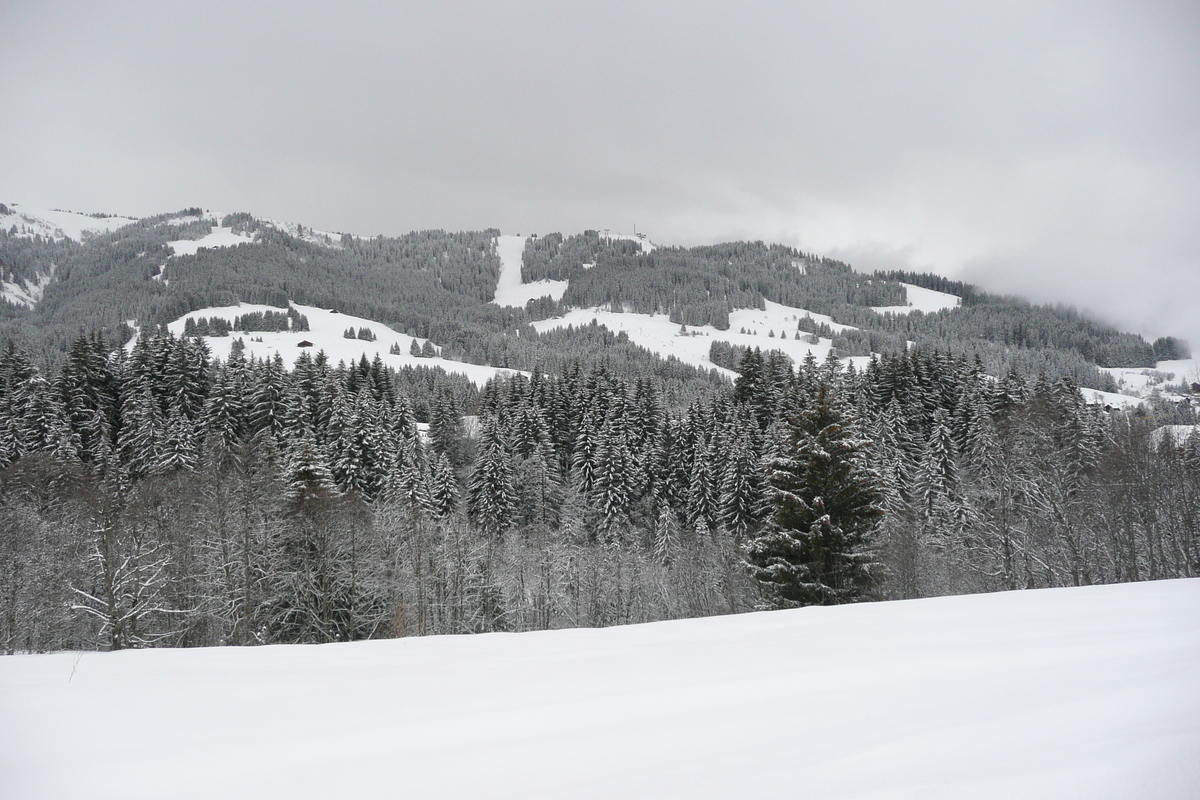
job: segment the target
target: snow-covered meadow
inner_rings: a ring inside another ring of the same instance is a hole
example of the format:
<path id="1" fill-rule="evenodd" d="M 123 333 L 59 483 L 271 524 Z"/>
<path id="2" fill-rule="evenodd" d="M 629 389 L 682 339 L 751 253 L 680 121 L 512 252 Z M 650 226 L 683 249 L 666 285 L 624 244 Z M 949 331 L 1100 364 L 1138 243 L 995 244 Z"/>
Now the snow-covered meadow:
<path id="1" fill-rule="evenodd" d="M 392 330 L 386 324 L 332 310 L 297 304 L 291 306 L 308 319 L 310 331 L 250 332 L 246 333 L 234 331 L 227 336 L 203 336 L 213 356 L 224 360 L 228 358 L 234 340 L 241 339 L 245 346 L 245 355 L 265 359 L 273 358 L 277 352 L 289 370 L 301 352 L 308 351 L 312 356 L 323 350 L 332 364 L 358 362 L 364 355 L 370 361 L 378 354 L 386 367 L 401 368 L 408 366 L 438 367 L 449 373 L 461 374 L 480 387 L 498 375 L 513 374 L 516 370 L 484 366 L 437 357 L 419 357 L 411 355 L 410 350 L 415 338 Z M 286 310 L 268 305 L 242 303 L 234 306 L 212 307 L 190 312 L 167 325 L 171 333 L 177 336 L 184 334 L 187 319 L 218 318 L 232 322 L 237 316 L 264 311 L 279 313 Z M 357 331 L 367 328 L 376 338 L 372 340 L 344 338 L 346 329 Z M 399 348 L 400 354 L 390 353 L 393 345 Z M 300 342 L 311 342 L 308 348 L 300 348 Z M 424 345 L 427 340 L 416 338 L 418 346 Z"/>
<path id="2" fill-rule="evenodd" d="M 901 283 L 905 288 L 907 296 L 907 304 L 903 306 L 894 306 L 872 307 L 875 312 L 889 314 L 906 314 L 918 311 L 930 313 L 956 308 L 961 305 L 961 298 L 955 295 L 930 289 L 907 283 Z"/>
<path id="3" fill-rule="evenodd" d="M 730 377 L 737 376 L 733 371 L 714 365 L 709 356 L 710 347 L 715 340 L 752 348 L 758 347 L 764 350 L 780 350 L 799 363 L 811 352 L 818 361 L 824 361 L 832 347 L 831 339 L 823 338 L 816 345 L 795 337 L 799 320 L 808 315 L 817 323 L 826 322 L 836 331 L 849 327 L 835 323 L 825 316 L 771 302 L 765 300 L 765 309 L 740 309 L 730 313 L 730 329 L 719 330 L 711 326 L 692 326 L 683 331 L 678 323 L 671 322 L 668 316 L 612 311 L 604 308 L 574 309 L 562 316 L 533 323 L 533 327 L 540 332 L 570 326 L 578 327 L 590 325 L 594 321 L 614 332 L 625 332 L 631 341 L 665 358 L 674 357 L 684 363 L 707 369 L 715 369 Z M 842 359 L 843 363 L 854 363 L 860 368 L 871 360 L 865 356 Z"/>
<path id="4" fill-rule="evenodd" d="M 15 235 L 25 237 L 42 236 L 57 240 L 66 238 L 81 242 L 86 235 L 109 232 L 138 220 L 132 218 L 117 216 L 99 217 L 68 211 L 39 208 L 22 204 L 12 203 L 7 205 L 10 213 L 0 215 L 0 227 L 7 231 L 16 228 Z"/>
<path id="5" fill-rule="evenodd" d="M 1200 580 L 1183 580 L 790 610 L 602 629 L 393 640 L 331 645 L 22 655 L 0 658 L 0 793 L 7 798 L 375 798 L 700 798 L 765 797 L 878 798 L 1192 798 L 1200 776 Z"/>

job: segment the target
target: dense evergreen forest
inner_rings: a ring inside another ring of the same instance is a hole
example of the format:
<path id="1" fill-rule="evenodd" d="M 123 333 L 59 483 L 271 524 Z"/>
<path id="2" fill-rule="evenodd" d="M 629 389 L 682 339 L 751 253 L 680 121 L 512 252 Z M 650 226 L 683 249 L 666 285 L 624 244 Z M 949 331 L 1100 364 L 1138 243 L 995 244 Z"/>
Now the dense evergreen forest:
<path id="1" fill-rule="evenodd" d="M 793 605 L 1189 576 L 1200 572 L 1200 443 L 1156 446 L 1152 431 L 1165 423 L 1196 423 L 1193 410 L 1165 405 L 1148 414 L 1108 413 L 1086 405 L 1066 378 L 988 377 L 979 361 L 919 348 L 883 357 L 859 372 L 832 360 L 792 365 L 777 354 L 744 351 L 737 383 L 695 394 L 684 408 L 670 410 L 660 379 L 581 367 L 491 382 L 481 393 L 417 371 L 391 372 L 377 362 L 334 365 L 304 352 L 290 371 L 279 359 L 211 361 L 202 340 L 146 334 L 127 350 L 80 336 L 57 372 L 45 373 L 13 346 L 0 357 L 0 645 L 5 651 L 334 641 L 404 635 L 614 624 Z"/>

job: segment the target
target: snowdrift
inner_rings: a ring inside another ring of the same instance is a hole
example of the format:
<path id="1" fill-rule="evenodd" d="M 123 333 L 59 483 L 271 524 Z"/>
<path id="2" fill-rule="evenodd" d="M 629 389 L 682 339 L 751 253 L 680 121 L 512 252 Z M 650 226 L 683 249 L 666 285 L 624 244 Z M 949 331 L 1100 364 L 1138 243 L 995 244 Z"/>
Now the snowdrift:
<path id="1" fill-rule="evenodd" d="M 0 794 L 7 798 L 562 798 L 673 797 L 950 798 L 1195 798 L 1200 768 L 1200 579 L 806 609 L 605 629 L 413 639 L 329 645 L 13 656 L 0 659 Z"/>

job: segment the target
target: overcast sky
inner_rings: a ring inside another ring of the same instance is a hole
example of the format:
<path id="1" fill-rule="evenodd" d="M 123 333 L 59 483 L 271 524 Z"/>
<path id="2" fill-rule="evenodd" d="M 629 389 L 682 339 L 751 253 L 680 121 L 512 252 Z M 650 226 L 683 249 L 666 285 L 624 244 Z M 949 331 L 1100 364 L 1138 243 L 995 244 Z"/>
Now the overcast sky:
<path id="1" fill-rule="evenodd" d="M 0 0 L 0 201 L 143 216 L 193 205 L 224 211 L 238 210 L 356 234 L 495 227 L 511 233 L 634 228 L 665 244 L 697 244 L 744 238 L 778 241 L 847 260 L 861 270 L 895 266 L 934 271 L 1041 301 L 1069 302 L 1146 335 L 1178 334 L 1200 345 L 1200 9 L 1196 2 L 971 3 L 584 3 L 61 3 L 48 0 Z"/>

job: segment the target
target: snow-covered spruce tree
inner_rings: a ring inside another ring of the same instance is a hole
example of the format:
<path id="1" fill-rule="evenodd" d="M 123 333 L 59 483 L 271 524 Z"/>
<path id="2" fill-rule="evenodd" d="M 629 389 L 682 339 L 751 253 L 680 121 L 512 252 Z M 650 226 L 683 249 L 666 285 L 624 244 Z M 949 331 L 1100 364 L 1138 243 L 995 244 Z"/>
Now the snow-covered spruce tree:
<path id="1" fill-rule="evenodd" d="M 477 457 L 468 483 L 467 502 L 468 513 L 473 523 L 489 538 L 497 538 L 514 523 L 516 512 L 516 489 L 514 483 L 515 474 L 507 442 L 503 438 L 498 422 L 489 416 L 480 418 L 480 431 L 477 447 Z"/>
<path id="2" fill-rule="evenodd" d="M 828 387 L 822 386 L 808 409 L 791 421 L 791 452 L 771 459 L 768 492 L 771 515 L 762 533 L 746 545 L 746 560 L 752 576 L 770 601 L 780 607 L 851 602 L 862 597 L 870 585 L 872 561 L 868 548 L 871 532 L 881 514 L 876 476 L 864 462 L 866 442 L 860 437 L 851 419 Z"/>
<path id="3" fill-rule="evenodd" d="M 597 525 L 605 541 L 616 542 L 622 539 L 630 524 L 630 507 L 633 501 L 633 491 L 631 481 L 634 465 L 626 440 L 624 415 L 615 411 L 601 431 L 596 451 L 595 468 L 592 484 L 592 502 L 599 512 Z"/>
<path id="4" fill-rule="evenodd" d="M 430 513 L 436 519 L 443 519 L 453 514 L 458 507 L 459 501 L 459 492 L 457 479 L 448 457 L 443 453 L 435 453 L 430 457 L 431 463 L 429 480 L 430 486 Z"/>

